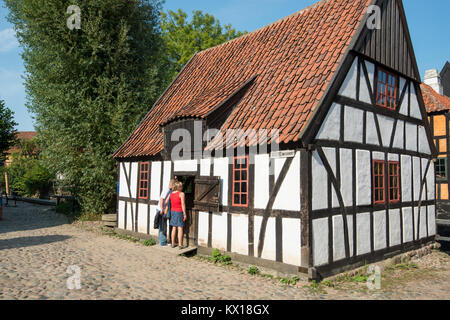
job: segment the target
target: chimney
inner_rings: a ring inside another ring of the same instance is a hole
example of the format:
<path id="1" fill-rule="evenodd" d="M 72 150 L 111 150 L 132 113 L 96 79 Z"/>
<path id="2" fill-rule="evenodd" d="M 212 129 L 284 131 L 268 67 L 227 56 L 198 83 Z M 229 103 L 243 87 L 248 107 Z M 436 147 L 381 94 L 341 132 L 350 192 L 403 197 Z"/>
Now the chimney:
<path id="1" fill-rule="evenodd" d="M 439 95 L 443 95 L 443 87 L 441 83 L 440 74 L 439 74 L 437 69 L 430 69 L 432 70 L 428 70 L 425 72 L 424 83 L 432 87 Z"/>

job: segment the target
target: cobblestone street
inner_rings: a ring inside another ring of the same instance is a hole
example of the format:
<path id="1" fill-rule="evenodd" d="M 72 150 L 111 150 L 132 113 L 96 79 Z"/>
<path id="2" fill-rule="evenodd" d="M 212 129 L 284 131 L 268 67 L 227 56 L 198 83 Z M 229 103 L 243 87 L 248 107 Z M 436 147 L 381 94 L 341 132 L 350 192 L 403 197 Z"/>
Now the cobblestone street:
<path id="1" fill-rule="evenodd" d="M 440 270 L 429 277 L 425 272 L 423 277 L 380 291 L 368 292 L 357 288 L 343 289 L 326 288 L 326 292 L 315 290 L 306 282 L 298 282 L 296 286 L 286 286 L 275 280 L 252 276 L 243 272 L 215 265 L 193 258 L 174 256 L 152 247 L 145 247 L 140 244 L 83 230 L 68 223 L 65 217 L 54 213 L 51 208 L 19 202 L 16 208 L 8 207 L 4 208 L 4 220 L 0 222 L 0 299 L 177 299 L 277 299 L 450 299 L 450 259 L 444 254 L 436 252 L 438 262 L 432 260 L 435 253 L 417 262 L 419 267 L 436 268 Z M 67 280 L 71 275 L 67 272 L 68 266 L 78 266 L 81 271 L 81 290 L 68 290 Z"/>

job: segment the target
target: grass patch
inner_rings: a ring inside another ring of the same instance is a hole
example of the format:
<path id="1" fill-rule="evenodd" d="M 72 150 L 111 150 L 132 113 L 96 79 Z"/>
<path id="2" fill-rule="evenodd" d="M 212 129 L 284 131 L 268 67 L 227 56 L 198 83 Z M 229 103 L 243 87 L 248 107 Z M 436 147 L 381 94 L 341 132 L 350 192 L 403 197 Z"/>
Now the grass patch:
<path id="1" fill-rule="evenodd" d="M 417 263 L 413 262 L 408 262 L 410 263 L 402 263 L 391 266 L 387 266 L 385 269 L 385 271 L 402 270 L 409 270 L 418 269 L 419 267 Z"/>
<path id="2" fill-rule="evenodd" d="M 152 238 L 150 239 L 148 239 L 143 242 L 143 245 L 146 246 L 152 246 L 156 245 L 156 241 Z"/>
<path id="3" fill-rule="evenodd" d="M 253 275 L 257 275 L 261 272 L 260 271 L 256 266 L 252 266 L 247 270 L 248 274 Z"/>
<path id="4" fill-rule="evenodd" d="M 225 254 L 221 254 L 219 250 L 218 249 L 214 249 L 212 253 L 212 256 L 209 258 L 211 262 L 216 263 L 220 263 L 225 266 L 225 265 L 229 265 L 232 264 L 231 259 L 231 257 Z"/>
<path id="5" fill-rule="evenodd" d="M 327 294 L 327 292 L 324 287 L 323 283 L 319 282 L 318 282 L 315 280 L 313 280 L 309 285 L 303 286 L 303 288 L 308 290 L 309 291 L 313 294 Z"/>
<path id="6" fill-rule="evenodd" d="M 296 285 L 299 280 L 299 278 L 300 277 L 296 276 L 292 278 L 283 277 L 285 278 L 280 278 L 280 282 L 286 285 Z"/>

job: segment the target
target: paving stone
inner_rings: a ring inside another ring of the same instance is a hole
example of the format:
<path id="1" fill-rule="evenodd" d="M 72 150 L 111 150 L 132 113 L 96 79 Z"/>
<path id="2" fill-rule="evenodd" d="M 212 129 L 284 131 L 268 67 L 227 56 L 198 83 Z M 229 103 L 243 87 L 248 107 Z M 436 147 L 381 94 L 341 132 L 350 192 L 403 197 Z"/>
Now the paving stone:
<path id="1" fill-rule="evenodd" d="M 420 259 L 422 264 L 439 268 L 438 277 L 424 277 L 407 283 L 392 290 L 373 293 L 354 290 L 337 290 L 326 288 L 327 294 L 313 293 L 303 287 L 309 284 L 305 282 L 299 282 L 296 287 L 285 286 L 278 281 L 259 277 L 253 277 L 237 269 L 226 268 L 192 258 L 183 258 L 152 247 L 148 247 L 101 234 L 93 227 L 86 231 L 88 223 L 70 225 L 64 216 L 54 214 L 46 207 L 18 202 L 18 208 L 4 208 L 4 220 L 0 222 L 0 250 L 1 254 L 0 277 L 0 300 L 25 299 L 35 300 L 54 299 L 82 300 L 93 299 L 142 299 L 147 300 L 194 299 L 198 300 L 211 299 L 268 299 L 283 300 L 330 299 L 334 300 L 351 299 L 450 299 L 450 260 L 431 254 Z M 69 266 L 79 266 L 81 290 L 68 290 L 67 281 L 76 275 L 67 272 Z"/>

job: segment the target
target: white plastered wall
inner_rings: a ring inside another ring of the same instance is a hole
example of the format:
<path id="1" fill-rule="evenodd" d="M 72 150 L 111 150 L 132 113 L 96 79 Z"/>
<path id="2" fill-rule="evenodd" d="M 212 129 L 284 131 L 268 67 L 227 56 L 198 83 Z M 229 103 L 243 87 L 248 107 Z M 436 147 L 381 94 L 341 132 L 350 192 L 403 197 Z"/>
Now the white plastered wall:
<path id="1" fill-rule="evenodd" d="M 147 234 L 148 218 L 148 205 L 146 204 L 139 204 L 138 217 L 138 232 L 143 234 Z M 151 224 L 150 229 L 153 227 Z"/>
<path id="2" fill-rule="evenodd" d="M 212 216 L 212 247 L 221 250 L 226 251 L 227 247 L 227 226 L 228 222 L 227 217 L 227 213 L 213 213 Z"/>
<path id="3" fill-rule="evenodd" d="M 282 220 L 282 250 L 283 254 L 282 259 L 283 263 L 299 266 L 301 266 L 301 223 L 300 219 L 284 218 Z"/>
<path id="4" fill-rule="evenodd" d="M 317 139 L 324 140 L 331 140 L 338 141 L 340 138 L 340 120 L 341 106 L 335 103 L 333 103 L 316 137 Z"/>
<path id="5" fill-rule="evenodd" d="M 132 198 L 136 198 L 137 186 L 138 165 L 139 164 L 135 162 L 131 163 L 131 169 L 129 161 L 124 163 L 125 171 L 122 164 L 120 164 L 120 178 L 119 195 L 122 197 Z M 130 180 L 130 189 L 128 188 L 126 176 L 128 176 Z M 131 190 L 131 195 L 130 193 Z"/>
<path id="6" fill-rule="evenodd" d="M 210 176 L 211 167 L 211 163 L 212 159 L 210 158 L 206 159 L 201 159 L 200 162 L 200 175 L 203 176 Z"/>
<path id="7" fill-rule="evenodd" d="M 248 215 L 238 214 L 233 214 L 231 220 L 232 224 L 231 249 L 232 252 L 244 255 L 248 255 Z"/>
<path id="8" fill-rule="evenodd" d="M 162 166 L 162 162 L 152 162 L 151 165 L 150 184 L 151 184 L 150 188 L 150 192 L 151 200 L 159 201 L 162 190 L 161 189 Z"/>
<path id="9" fill-rule="evenodd" d="M 323 192 L 327 189 L 327 184 L 328 176 L 327 172 L 316 150 L 312 156 L 312 210 L 324 209 L 328 208 L 328 197 L 327 192 Z"/>
<path id="10" fill-rule="evenodd" d="M 313 259 L 313 266 L 319 266 L 328 264 L 328 249 L 329 243 L 328 245 L 329 239 L 328 218 L 324 218 L 320 219 L 316 219 L 312 221 L 312 229 L 313 237 L 312 241 Z"/>
<path id="11" fill-rule="evenodd" d="M 118 228 L 120 229 L 124 229 L 125 227 L 124 223 L 125 211 L 125 202 L 123 201 L 119 201 L 118 214 L 118 219 L 117 224 L 118 222 Z"/>
<path id="12" fill-rule="evenodd" d="M 198 217 L 198 242 L 199 246 L 207 247 L 208 245 L 209 220 L 209 213 L 205 212 L 199 212 Z"/>
<path id="13" fill-rule="evenodd" d="M 297 152 L 282 184 L 273 205 L 273 209 L 277 210 L 281 210 L 300 211 L 300 152 Z M 277 162 L 275 162 L 275 171 L 281 170 Z M 255 175 L 255 185 L 256 183 L 256 177 L 261 173 L 257 172 Z M 261 201 L 262 204 L 265 201 Z M 266 185 L 268 188 L 268 183 Z M 256 199 L 256 192 L 255 197 Z"/>
<path id="14" fill-rule="evenodd" d="M 344 124 L 344 139 L 346 142 L 350 142 L 363 143 L 363 119 L 364 113 L 363 111 L 349 106 L 345 106 Z"/>
<path id="15" fill-rule="evenodd" d="M 269 171 L 270 159 L 268 154 L 264 154 L 260 155 L 255 155 L 255 173 L 254 178 L 255 176 L 254 191 L 254 205 L 256 209 L 265 209 L 267 205 L 269 198 Z"/>
<path id="16" fill-rule="evenodd" d="M 357 203 L 358 206 L 367 205 L 371 205 L 371 173 L 370 152 L 365 150 L 356 150 L 356 163 L 357 185 L 356 189 Z"/>
<path id="17" fill-rule="evenodd" d="M 228 158 L 220 158 L 218 159 L 214 159 L 214 171 L 213 175 L 221 178 L 221 189 L 220 204 L 226 206 L 228 205 L 228 190 L 229 186 L 228 179 L 228 166 L 229 162 Z"/>
<path id="18" fill-rule="evenodd" d="M 178 161 L 174 161 L 174 172 L 197 172 L 197 160 L 176 160 Z"/>
<path id="19" fill-rule="evenodd" d="M 350 69 L 339 91 L 339 95 L 354 99 L 356 100 L 357 87 L 358 65 L 358 60 L 356 59 L 355 58 Z"/>
<path id="20" fill-rule="evenodd" d="M 265 236 L 264 245 L 261 258 L 269 260 L 276 260 L 276 239 L 275 234 L 276 236 L 275 223 L 275 218 L 271 217 L 272 218 L 268 218 L 267 224 L 265 232 Z M 254 253 L 257 257 L 258 251 L 260 230 L 262 221 L 262 216 L 254 216 L 254 243 L 255 251 Z"/>

